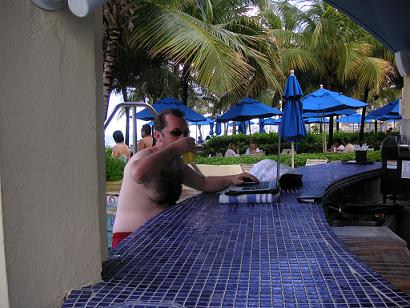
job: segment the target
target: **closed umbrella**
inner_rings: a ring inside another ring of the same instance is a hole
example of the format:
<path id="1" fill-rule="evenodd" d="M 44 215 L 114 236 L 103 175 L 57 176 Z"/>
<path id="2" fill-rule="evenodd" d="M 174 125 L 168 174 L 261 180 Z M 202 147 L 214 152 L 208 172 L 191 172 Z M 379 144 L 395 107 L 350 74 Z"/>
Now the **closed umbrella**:
<path id="1" fill-rule="evenodd" d="M 303 117 L 303 111 L 302 104 L 300 100 L 303 95 L 303 92 L 295 75 L 293 69 L 290 75 L 287 79 L 283 95 L 285 102 L 283 109 L 283 112 L 281 124 L 279 128 L 280 135 L 287 141 L 291 141 L 292 163 L 292 168 L 294 168 L 294 142 L 302 139 L 307 134 Z"/>
<path id="2" fill-rule="evenodd" d="M 206 121 L 205 117 L 194 111 L 185 105 L 180 101 L 172 97 L 168 97 L 159 100 L 151 106 L 159 113 L 166 109 L 177 109 L 181 111 L 185 114 L 185 119 L 190 122 Z M 153 119 L 154 117 L 146 108 L 136 114 L 136 118 L 139 119 L 148 121 Z"/>
<path id="3" fill-rule="evenodd" d="M 214 122 L 215 121 L 211 120 L 212 122 L 209 124 L 210 128 L 209 135 L 212 136 L 214 135 Z"/>
<path id="4" fill-rule="evenodd" d="M 217 135 L 221 135 L 222 131 L 221 122 L 218 121 L 218 118 L 216 118 L 215 123 L 215 134 Z"/>
<path id="5" fill-rule="evenodd" d="M 265 119 L 261 118 L 259 120 L 259 133 L 265 133 L 264 124 L 265 126 L 264 120 Z"/>
<path id="6" fill-rule="evenodd" d="M 246 134 L 247 127 L 249 127 L 249 133 L 251 134 L 250 126 L 256 123 L 253 122 L 251 121 L 236 122 L 234 121 L 229 123 L 228 124 L 229 127 L 238 126 L 238 133 Z"/>

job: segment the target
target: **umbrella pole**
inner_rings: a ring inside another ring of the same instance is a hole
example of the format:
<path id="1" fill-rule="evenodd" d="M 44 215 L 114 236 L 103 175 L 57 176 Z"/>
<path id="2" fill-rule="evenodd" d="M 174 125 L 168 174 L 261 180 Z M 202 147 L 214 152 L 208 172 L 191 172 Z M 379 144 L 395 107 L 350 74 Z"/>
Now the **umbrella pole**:
<path id="1" fill-rule="evenodd" d="M 291 145 L 291 167 L 294 168 L 294 158 L 295 154 L 294 149 L 294 143 L 292 140 Z"/>

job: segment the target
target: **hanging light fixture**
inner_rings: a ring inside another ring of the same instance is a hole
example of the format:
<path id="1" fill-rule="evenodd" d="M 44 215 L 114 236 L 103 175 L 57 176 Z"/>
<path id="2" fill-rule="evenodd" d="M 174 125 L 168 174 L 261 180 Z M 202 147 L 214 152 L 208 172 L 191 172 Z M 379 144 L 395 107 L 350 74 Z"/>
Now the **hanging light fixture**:
<path id="1" fill-rule="evenodd" d="M 60 9 L 64 7 L 68 4 L 69 8 L 72 13 L 78 17 L 84 17 L 88 15 L 100 6 L 104 5 L 107 0 L 31 0 L 35 5 L 45 10 L 50 11 L 54 11 Z"/>

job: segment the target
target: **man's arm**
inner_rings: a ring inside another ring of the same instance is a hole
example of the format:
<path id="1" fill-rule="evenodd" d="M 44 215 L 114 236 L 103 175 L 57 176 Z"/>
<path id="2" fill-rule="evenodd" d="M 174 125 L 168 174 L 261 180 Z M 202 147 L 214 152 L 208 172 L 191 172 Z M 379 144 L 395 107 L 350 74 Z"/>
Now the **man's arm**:
<path id="1" fill-rule="evenodd" d="M 171 144 L 162 148 L 151 154 L 143 156 L 132 163 L 131 170 L 131 176 L 136 182 L 141 183 L 149 182 L 153 177 L 157 176 L 162 169 L 166 168 L 169 163 L 186 152 L 195 152 L 195 143 L 193 138 L 189 137 L 183 137 Z M 140 152 L 142 153 L 144 151 L 154 151 L 156 148 L 149 148 Z"/>
<path id="2" fill-rule="evenodd" d="M 183 171 L 184 179 L 183 184 L 195 189 L 206 192 L 214 192 L 219 191 L 231 185 L 239 185 L 244 183 L 244 179 L 250 179 L 255 182 L 259 182 L 259 180 L 254 176 L 248 173 L 241 173 L 236 175 L 226 176 L 204 176 L 199 174 L 191 168 L 184 164 Z"/>

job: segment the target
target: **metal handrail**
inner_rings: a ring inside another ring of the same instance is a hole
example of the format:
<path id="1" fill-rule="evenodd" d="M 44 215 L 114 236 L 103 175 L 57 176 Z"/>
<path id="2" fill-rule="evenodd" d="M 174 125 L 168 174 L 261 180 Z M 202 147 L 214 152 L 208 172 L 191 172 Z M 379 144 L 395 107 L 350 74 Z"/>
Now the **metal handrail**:
<path id="1" fill-rule="evenodd" d="M 154 115 L 154 118 L 157 114 L 157 113 L 155 109 L 149 104 L 144 102 L 124 102 L 126 103 L 121 103 L 116 106 L 110 115 L 104 123 L 104 129 L 106 129 L 109 124 L 118 110 L 123 107 L 146 107 L 150 113 Z"/>

